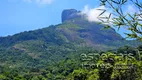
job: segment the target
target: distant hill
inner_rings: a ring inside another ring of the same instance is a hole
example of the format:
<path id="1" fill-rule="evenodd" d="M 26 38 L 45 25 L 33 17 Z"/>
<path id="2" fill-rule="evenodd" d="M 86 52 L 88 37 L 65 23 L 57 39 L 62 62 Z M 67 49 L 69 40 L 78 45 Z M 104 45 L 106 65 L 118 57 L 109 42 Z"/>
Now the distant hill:
<path id="1" fill-rule="evenodd" d="M 16 34 L 12 36 L 2 37 L 0 37 L 0 53 L 1 59 L 0 57 L 1 66 L 5 66 L 8 65 L 13 68 L 18 67 L 32 67 L 42 67 L 49 64 L 55 63 L 60 60 L 63 59 L 69 54 L 81 49 L 86 49 L 93 48 L 94 50 L 103 51 L 112 49 L 116 49 L 122 46 L 127 45 L 135 47 L 141 44 L 137 41 L 128 41 L 122 38 L 120 34 L 119 34 L 112 28 L 108 29 L 104 29 L 104 25 L 101 25 L 94 22 L 89 22 L 83 18 L 83 16 L 78 15 L 79 11 L 72 9 L 67 9 L 62 12 L 62 23 L 57 25 L 52 25 L 48 27 L 41 29 L 31 31 L 27 31 Z"/>

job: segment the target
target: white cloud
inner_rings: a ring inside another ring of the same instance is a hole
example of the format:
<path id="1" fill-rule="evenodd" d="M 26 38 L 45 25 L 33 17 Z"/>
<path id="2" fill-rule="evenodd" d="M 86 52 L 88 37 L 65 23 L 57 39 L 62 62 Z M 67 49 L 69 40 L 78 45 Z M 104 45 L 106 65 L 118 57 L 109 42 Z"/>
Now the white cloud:
<path id="1" fill-rule="evenodd" d="M 83 10 L 82 10 L 80 14 L 83 15 L 85 15 L 86 19 L 91 22 L 100 22 L 99 18 L 98 20 L 99 15 L 104 11 L 102 10 L 97 10 L 100 9 L 105 9 L 105 10 L 107 9 L 103 6 L 101 6 L 94 8 L 90 8 L 88 7 L 90 6 L 86 5 Z M 100 16 L 102 17 L 108 17 L 110 14 L 110 12 L 107 12 L 103 13 L 104 14 Z"/>
<path id="2" fill-rule="evenodd" d="M 54 1 L 52 0 L 23 0 L 26 2 L 39 4 L 50 4 Z"/>

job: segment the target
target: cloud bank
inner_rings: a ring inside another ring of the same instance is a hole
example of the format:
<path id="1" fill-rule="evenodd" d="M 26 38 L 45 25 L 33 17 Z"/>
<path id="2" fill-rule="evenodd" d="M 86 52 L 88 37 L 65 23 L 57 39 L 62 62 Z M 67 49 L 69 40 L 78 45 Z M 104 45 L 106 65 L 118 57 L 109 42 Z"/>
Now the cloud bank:
<path id="1" fill-rule="evenodd" d="M 90 6 L 86 5 L 83 10 L 82 10 L 80 14 L 83 15 L 85 15 L 85 17 L 88 21 L 93 22 L 100 22 L 100 19 L 98 18 L 99 16 L 103 11 L 104 10 L 98 10 L 101 9 L 105 9 L 105 10 L 107 9 L 103 6 L 101 6 L 94 8 L 90 8 L 88 7 Z M 106 11 L 108 12 L 102 13 L 104 14 L 99 17 L 108 17 L 110 14 L 110 12 Z"/>
<path id="2" fill-rule="evenodd" d="M 52 0 L 25 0 L 23 1 L 31 3 L 44 4 L 50 4 L 54 1 Z"/>
<path id="3" fill-rule="evenodd" d="M 85 18 L 90 22 L 102 22 L 101 20 L 105 21 L 104 22 L 109 22 L 107 23 L 102 23 L 105 24 L 110 24 L 110 25 L 113 23 L 110 23 L 114 21 L 112 19 L 116 17 L 119 17 L 112 14 L 111 13 L 113 13 L 111 9 L 106 8 L 105 6 L 101 6 L 93 8 L 90 8 L 87 4 L 86 7 L 85 5 L 83 9 L 80 14 L 81 15 L 83 15 L 84 16 L 85 14 Z M 139 12 L 135 6 L 133 5 L 127 5 L 123 8 L 123 12 L 125 15 L 129 13 L 130 15 L 131 13 L 131 15 L 135 13 L 139 13 Z M 108 19 L 100 18 L 101 17 L 109 17 L 110 16 L 109 21 Z M 105 10 L 106 10 L 101 16 L 99 15 Z M 111 14 L 111 16 L 109 15 Z"/>

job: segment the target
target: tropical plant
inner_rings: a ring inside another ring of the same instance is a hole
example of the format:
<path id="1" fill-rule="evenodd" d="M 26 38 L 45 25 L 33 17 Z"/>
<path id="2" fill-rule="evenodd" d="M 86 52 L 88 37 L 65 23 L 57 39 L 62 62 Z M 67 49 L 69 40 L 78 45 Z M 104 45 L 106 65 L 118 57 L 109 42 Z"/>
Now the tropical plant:
<path id="1" fill-rule="evenodd" d="M 103 11 L 102 12 L 98 17 L 100 19 L 101 23 L 103 23 L 107 24 L 106 28 L 109 28 L 110 27 L 110 23 L 113 27 L 117 27 L 118 29 L 118 30 L 122 27 L 126 27 L 127 30 L 131 32 L 124 33 L 127 35 L 127 38 L 131 38 L 141 40 L 142 42 L 142 1 L 138 0 L 100 0 L 101 4 L 101 6 L 105 6 L 107 8 L 103 9 L 98 9 Z M 132 7 L 136 10 L 129 12 L 127 12 L 126 9 L 125 9 L 127 4 L 131 4 L 131 8 Z M 103 13 L 104 15 L 106 11 L 107 12 L 108 11 L 111 13 L 107 16 L 103 16 L 102 18 Z"/>

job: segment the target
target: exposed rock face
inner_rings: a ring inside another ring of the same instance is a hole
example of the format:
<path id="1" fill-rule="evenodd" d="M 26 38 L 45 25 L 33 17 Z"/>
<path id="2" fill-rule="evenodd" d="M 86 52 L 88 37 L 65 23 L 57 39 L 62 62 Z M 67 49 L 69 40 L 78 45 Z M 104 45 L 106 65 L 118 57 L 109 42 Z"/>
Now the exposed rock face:
<path id="1" fill-rule="evenodd" d="M 78 14 L 80 12 L 74 9 L 65 9 L 67 10 L 63 10 L 62 13 L 62 22 L 67 21 L 65 20 L 70 20 L 74 18 L 78 18 L 82 16 Z"/>

